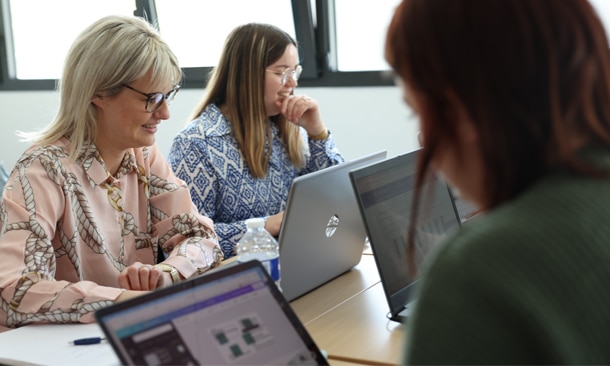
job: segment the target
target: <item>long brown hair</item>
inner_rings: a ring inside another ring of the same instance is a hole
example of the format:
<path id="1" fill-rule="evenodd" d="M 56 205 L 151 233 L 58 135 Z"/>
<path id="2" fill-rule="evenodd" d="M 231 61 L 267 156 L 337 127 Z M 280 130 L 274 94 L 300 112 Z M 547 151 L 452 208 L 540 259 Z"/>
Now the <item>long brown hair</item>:
<path id="1" fill-rule="evenodd" d="M 265 69 L 283 56 L 288 45 L 298 46 L 296 42 L 289 34 L 270 24 L 249 23 L 235 28 L 226 39 L 219 63 L 211 72 L 205 95 L 196 108 L 190 119 L 196 119 L 206 107 L 213 103 L 227 108 L 226 112 L 235 137 L 252 175 L 261 179 L 266 175 L 271 148 L 271 131 L 264 105 Z M 292 162 L 297 168 L 301 168 L 304 161 L 304 146 L 299 133 L 299 128 L 280 114 L 270 119 L 279 126 L 282 139 Z M 267 140 L 269 149 L 265 150 Z"/>
<path id="2" fill-rule="evenodd" d="M 511 0 L 404 0 L 397 8 L 388 30 L 386 42 L 386 59 L 400 79 L 419 97 L 421 118 L 426 121 L 423 132 L 426 139 L 420 155 L 417 185 L 418 189 L 432 158 L 440 145 L 452 144 L 457 122 L 448 93 L 458 97 L 479 133 L 484 170 L 484 210 L 492 208 L 515 197 L 552 169 L 562 167 L 578 173 L 595 174 L 603 173 L 578 158 L 571 140 L 574 135 L 582 136 L 588 141 L 610 146 L 610 57 L 606 33 L 598 16 L 587 0 L 539 0 L 533 1 Z M 419 203 L 416 197 L 410 222 L 408 252 L 412 253 L 414 224 Z"/>

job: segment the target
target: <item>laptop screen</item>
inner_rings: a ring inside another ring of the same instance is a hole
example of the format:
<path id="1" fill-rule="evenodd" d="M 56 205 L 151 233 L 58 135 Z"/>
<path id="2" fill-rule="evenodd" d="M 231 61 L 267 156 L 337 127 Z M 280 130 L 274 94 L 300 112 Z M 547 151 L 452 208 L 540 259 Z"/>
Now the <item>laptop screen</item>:
<path id="1" fill-rule="evenodd" d="M 206 364 L 328 364 L 317 347 L 258 260 L 239 264 L 162 289 L 128 301 L 119 303 L 96 311 L 96 318 L 123 364 L 169 365 Z"/>
<path id="2" fill-rule="evenodd" d="M 417 150 L 410 153 L 394 157 L 370 166 L 350 172 L 353 187 L 357 197 L 364 222 L 390 308 L 392 316 L 401 311 L 409 301 L 415 280 L 409 276 L 406 254 L 408 228 L 416 178 Z M 416 264 L 419 270 L 423 262 L 433 247 L 453 230 L 460 226 L 460 222 L 452 196 L 446 183 L 432 173 L 426 180 L 421 192 L 420 209 L 415 234 L 416 256 Z"/>

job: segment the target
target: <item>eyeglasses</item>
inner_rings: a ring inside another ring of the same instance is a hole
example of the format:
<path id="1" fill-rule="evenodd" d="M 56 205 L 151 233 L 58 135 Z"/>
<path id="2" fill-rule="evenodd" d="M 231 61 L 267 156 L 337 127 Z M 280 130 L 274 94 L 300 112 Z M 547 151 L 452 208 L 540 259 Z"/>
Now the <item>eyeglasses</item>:
<path id="1" fill-rule="evenodd" d="M 123 86 L 146 97 L 146 104 L 145 108 L 146 112 L 151 113 L 155 112 L 163 103 L 165 101 L 167 101 L 168 105 L 172 102 L 175 96 L 179 90 L 180 86 L 176 86 L 170 91 L 166 95 L 160 92 L 150 93 L 145 93 L 138 90 L 126 84 L 123 85 Z"/>
<path id="2" fill-rule="evenodd" d="M 267 69 L 266 71 L 272 72 L 277 75 L 282 77 L 281 78 L 281 84 L 285 86 L 288 81 L 289 77 L 290 77 L 296 82 L 297 82 L 302 72 L 302 67 L 303 66 L 299 65 L 293 70 L 287 67 L 283 72 L 276 71 L 278 70 L 273 70 Z"/>

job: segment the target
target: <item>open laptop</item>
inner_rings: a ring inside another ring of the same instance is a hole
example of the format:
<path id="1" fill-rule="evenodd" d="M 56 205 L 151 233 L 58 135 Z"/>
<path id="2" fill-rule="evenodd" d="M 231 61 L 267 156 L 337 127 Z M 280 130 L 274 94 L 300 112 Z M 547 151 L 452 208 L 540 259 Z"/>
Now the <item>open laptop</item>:
<path id="1" fill-rule="evenodd" d="M 302 295 L 344 273 L 360 262 L 363 251 L 366 235 L 362 219 L 358 210 L 358 205 L 350 182 L 349 171 L 383 160 L 386 156 L 387 151 L 381 151 L 295 178 L 292 183 L 278 240 L 280 247 L 281 288 L 286 299 L 290 301 Z"/>
<path id="2" fill-rule="evenodd" d="M 204 276 L 199 276 L 99 310 L 95 314 L 96 320 L 122 363 L 128 365 L 172 365 L 221 364 L 248 365 L 329 364 L 259 261 L 254 260 L 223 268 Z"/>
<path id="3" fill-rule="evenodd" d="M 417 280 L 409 276 L 406 254 L 408 228 L 416 176 L 417 159 L 418 149 L 416 151 L 402 155 L 350 172 L 350 177 L 373 253 L 390 310 L 388 317 L 393 321 L 403 322 L 408 315 L 414 300 L 412 294 Z M 423 186 L 419 205 L 420 209 L 415 236 L 417 269 L 421 269 L 423 262 L 434 245 L 460 226 L 461 222 L 449 186 L 435 174 L 430 174 Z"/>

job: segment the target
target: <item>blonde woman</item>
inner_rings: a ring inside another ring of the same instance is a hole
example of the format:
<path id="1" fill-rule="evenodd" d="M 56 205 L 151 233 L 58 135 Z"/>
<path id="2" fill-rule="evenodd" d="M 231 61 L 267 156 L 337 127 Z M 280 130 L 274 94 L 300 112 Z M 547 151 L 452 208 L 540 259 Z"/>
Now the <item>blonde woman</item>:
<path id="1" fill-rule="evenodd" d="M 181 80 L 181 70 L 173 53 L 150 25 L 140 18 L 111 16 L 95 22 L 81 33 L 69 51 L 60 85 L 61 99 L 58 115 L 48 127 L 36 133 L 23 134 L 33 143 L 15 164 L 3 193 L 0 220 L 2 224 L 0 234 L 0 324 L 12 327 L 41 322 L 54 323 L 93 322 L 96 309 L 203 272 L 219 263 L 222 257 L 211 220 L 199 214 L 184 183 L 173 175 L 170 167 L 154 144 L 158 125 L 170 116 L 168 105 L 177 93 Z"/>

